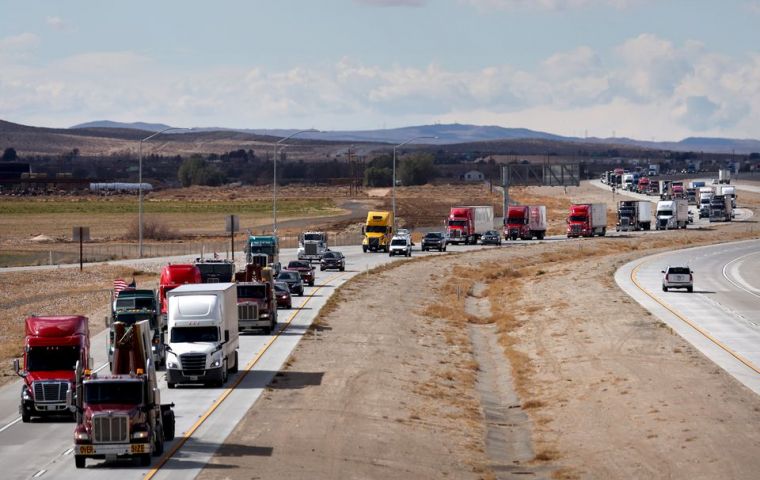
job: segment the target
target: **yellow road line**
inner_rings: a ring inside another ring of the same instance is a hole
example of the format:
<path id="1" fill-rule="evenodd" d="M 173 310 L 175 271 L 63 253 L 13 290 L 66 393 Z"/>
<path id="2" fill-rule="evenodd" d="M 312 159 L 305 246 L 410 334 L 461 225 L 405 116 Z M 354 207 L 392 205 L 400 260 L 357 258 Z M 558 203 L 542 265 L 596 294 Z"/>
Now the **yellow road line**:
<path id="1" fill-rule="evenodd" d="M 288 320 L 275 336 L 273 336 L 246 366 L 233 384 L 225 389 L 222 395 L 216 399 L 209 409 L 190 427 L 182 438 L 177 443 L 170 452 L 162 456 L 158 464 L 149 470 L 143 480 L 151 480 L 158 472 L 184 445 L 195 432 L 205 421 L 223 402 L 242 381 L 280 335 L 285 332 L 297 315 L 305 306 L 317 292 L 330 282 L 346 274 L 347 273 L 340 273 L 331 277 L 309 294 L 301 305 L 293 312 Z"/>
<path id="2" fill-rule="evenodd" d="M 664 308 L 688 325 L 694 329 L 716 345 L 731 355 L 746 366 L 755 372 L 760 374 L 760 369 L 755 365 L 740 354 L 736 352 L 709 333 L 709 332 L 693 322 L 662 301 L 639 283 L 636 278 L 637 272 L 641 266 L 651 261 L 651 259 L 643 261 L 634 267 L 631 272 L 630 277 L 633 283 L 643 292 Z"/>

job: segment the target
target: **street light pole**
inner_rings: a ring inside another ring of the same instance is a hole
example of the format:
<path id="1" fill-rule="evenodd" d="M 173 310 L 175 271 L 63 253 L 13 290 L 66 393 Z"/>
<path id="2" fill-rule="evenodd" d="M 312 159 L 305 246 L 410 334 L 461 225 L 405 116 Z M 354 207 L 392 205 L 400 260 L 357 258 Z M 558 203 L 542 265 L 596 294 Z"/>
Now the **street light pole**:
<path id="1" fill-rule="evenodd" d="M 143 142 L 147 141 L 169 130 L 184 130 L 187 128 L 175 127 L 170 127 L 159 131 L 139 141 L 139 162 L 138 185 L 139 206 L 138 219 L 138 228 L 139 246 L 138 250 L 139 258 L 143 258 L 143 193 L 142 188 L 143 184 L 142 179 L 142 148 Z"/>
<path id="2" fill-rule="evenodd" d="M 437 136 L 415 136 L 393 147 L 392 181 L 392 205 L 393 221 L 394 233 L 396 230 L 396 164 L 396 152 L 397 148 L 401 147 L 413 141 L 420 139 L 437 139 Z"/>
<path id="3" fill-rule="evenodd" d="M 277 218 L 276 211 L 277 209 L 276 205 L 277 199 L 277 153 L 279 145 L 299 134 L 306 133 L 319 133 L 319 130 L 313 129 L 307 129 L 295 132 L 290 135 L 275 142 L 273 155 L 273 217 L 273 235 L 277 235 Z"/>

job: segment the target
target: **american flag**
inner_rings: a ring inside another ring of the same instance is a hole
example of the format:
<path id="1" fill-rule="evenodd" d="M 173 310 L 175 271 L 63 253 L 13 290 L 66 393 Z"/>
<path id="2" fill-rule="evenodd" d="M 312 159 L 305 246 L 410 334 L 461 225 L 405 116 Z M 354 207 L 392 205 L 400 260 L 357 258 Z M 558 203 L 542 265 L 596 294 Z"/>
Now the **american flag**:
<path id="1" fill-rule="evenodd" d="M 114 296 L 117 297 L 121 291 L 127 289 L 128 285 L 125 280 L 124 280 L 120 278 L 114 280 L 113 284 Z"/>

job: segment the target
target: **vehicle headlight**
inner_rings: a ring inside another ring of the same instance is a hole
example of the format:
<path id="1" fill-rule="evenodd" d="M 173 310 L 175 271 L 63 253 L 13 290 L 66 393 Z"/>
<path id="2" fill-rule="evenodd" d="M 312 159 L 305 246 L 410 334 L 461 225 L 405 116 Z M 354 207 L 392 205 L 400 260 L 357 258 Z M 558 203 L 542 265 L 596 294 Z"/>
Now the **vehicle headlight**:
<path id="1" fill-rule="evenodd" d="M 217 359 L 213 361 L 211 365 L 212 368 L 219 367 L 221 366 L 221 359 Z"/>
<path id="2" fill-rule="evenodd" d="M 148 431 L 136 431 L 131 434 L 131 438 L 136 440 L 139 439 L 146 439 L 150 436 Z"/>
<path id="3" fill-rule="evenodd" d="M 172 361 L 168 361 L 166 362 L 167 368 L 173 369 L 178 368 L 178 366 L 177 362 Z"/>
<path id="4" fill-rule="evenodd" d="M 86 432 L 81 431 L 79 432 L 75 432 L 75 440 L 80 441 L 89 441 L 90 439 L 90 435 Z"/>
<path id="5" fill-rule="evenodd" d="M 25 388 L 22 389 L 22 400 L 23 400 L 27 401 L 32 400 L 31 394 L 29 389 L 25 387 Z"/>

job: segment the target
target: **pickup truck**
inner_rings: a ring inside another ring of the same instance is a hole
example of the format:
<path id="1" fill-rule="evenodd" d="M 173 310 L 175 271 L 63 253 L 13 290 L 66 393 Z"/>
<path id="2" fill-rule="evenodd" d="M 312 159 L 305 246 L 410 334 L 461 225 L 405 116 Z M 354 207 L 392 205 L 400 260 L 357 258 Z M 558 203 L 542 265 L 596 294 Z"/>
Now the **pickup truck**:
<path id="1" fill-rule="evenodd" d="M 296 271 L 300 274 L 302 281 L 310 286 L 314 286 L 315 282 L 315 270 L 309 261 L 294 260 L 288 263 L 287 270 Z"/>

